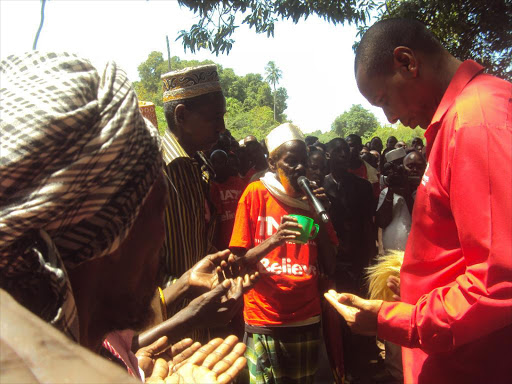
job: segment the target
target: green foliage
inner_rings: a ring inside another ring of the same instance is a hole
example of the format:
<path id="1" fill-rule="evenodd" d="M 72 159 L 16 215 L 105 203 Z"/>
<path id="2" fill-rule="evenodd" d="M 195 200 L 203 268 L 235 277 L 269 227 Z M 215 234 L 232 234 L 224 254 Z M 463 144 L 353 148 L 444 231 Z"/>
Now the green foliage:
<path id="1" fill-rule="evenodd" d="M 335 132 L 340 137 L 345 137 L 352 133 L 363 137 L 366 134 L 370 134 L 378 128 L 379 126 L 377 119 L 372 113 L 361 106 L 360 104 L 350 106 L 350 110 L 345 112 L 336 118 L 331 126 L 331 130 Z"/>
<path id="2" fill-rule="evenodd" d="M 507 0 L 388 0 L 380 8 L 379 19 L 398 17 L 415 18 L 425 23 L 430 30 L 437 36 L 443 46 L 453 55 L 461 60 L 472 59 L 478 61 L 487 68 L 489 72 L 505 79 L 512 80 L 512 2 Z M 360 37 L 369 26 L 360 27 Z"/>
<path id="3" fill-rule="evenodd" d="M 276 96 L 277 98 L 276 90 L 276 86 L 279 82 L 282 76 L 282 71 L 277 67 L 273 61 L 269 61 L 265 69 L 266 78 L 265 79 L 268 83 L 272 85 L 273 90 L 273 94 L 274 102 L 273 100 L 274 108 L 274 120 L 277 120 L 276 105 Z"/>
<path id="4" fill-rule="evenodd" d="M 327 143 L 331 140 L 335 138 L 340 137 L 337 133 L 331 130 L 332 131 L 324 132 L 319 131 L 321 130 L 316 130 L 316 131 L 309 133 L 305 134 L 305 136 L 313 136 L 318 137 L 318 140 L 322 143 L 326 144 Z"/>
<path id="5" fill-rule="evenodd" d="M 235 16 L 239 12 L 243 17 L 241 24 L 247 25 L 258 33 L 265 33 L 267 37 L 274 36 L 274 23 L 280 19 L 290 19 L 295 23 L 314 14 L 333 24 L 344 23 L 354 23 L 358 24 L 370 20 L 370 11 L 375 9 L 377 1 L 373 0 L 353 0 L 349 1 L 329 0 L 314 1 L 306 0 L 279 0 L 275 1 L 261 0 L 232 0 L 228 1 L 214 0 L 178 0 L 180 5 L 186 6 L 199 16 L 200 21 L 192 26 L 189 31 L 181 30 L 177 39 L 181 39 L 185 49 L 190 49 L 192 53 L 201 49 L 207 49 L 216 54 L 225 53 L 229 54 L 234 42 L 232 36 L 238 25 Z"/>
<path id="6" fill-rule="evenodd" d="M 405 126 L 400 123 L 396 128 L 390 125 L 386 125 L 378 128 L 374 131 L 363 136 L 362 138 L 363 144 L 370 141 L 372 138 L 377 136 L 381 138 L 385 146 L 386 141 L 389 136 L 395 136 L 399 141 L 403 141 L 410 145 L 412 141 L 416 136 L 422 138 L 425 144 L 424 130 L 418 127 L 414 129 Z"/>
<path id="7" fill-rule="evenodd" d="M 273 119 L 273 112 L 271 108 L 267 106 L 257 106 L 247 111 L 245 111 L 242 104 L 238 100 L 231 98 L 227 98 L 227 112 L 225 116 L 226 128 L 230 130 L 232 136 L 239 140 L 249 135 L 253 135 L 259 140 L 263 139 L 272 129 L 279 125 L 279 123 Z"/>
<path id="8" fill-rule="evenodd" d="M 161 135 L 162 133 L 162 136 L 167 128 L 167 122 L 165 116 L 163 107 L 159 106 L 155 106 L 156 113 L 157 117 L 158 128 Z"/>

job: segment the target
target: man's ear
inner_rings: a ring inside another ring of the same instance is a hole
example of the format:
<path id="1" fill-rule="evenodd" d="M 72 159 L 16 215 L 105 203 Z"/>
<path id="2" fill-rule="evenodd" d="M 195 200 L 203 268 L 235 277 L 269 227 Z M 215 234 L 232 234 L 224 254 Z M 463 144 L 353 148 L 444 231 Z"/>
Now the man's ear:
<path id="1" fill-rule="evenodd" d="M 187 110 L 185 105 L 183 104 L 178 104 L 175 109 L 174 117 L 176 125 L 176 126 L 181 125 L 183 124 L 186 118 L 186 116 Z"/>
<path id="2" fill-rule="evenodd" d="M 394 49 L 393 54 L 393 68 L 397 71 L 406 76 L 414 78 L 418 76 L 418 63 L 417 56 L 412 49 L 403 46 L 399 46 Z"/>

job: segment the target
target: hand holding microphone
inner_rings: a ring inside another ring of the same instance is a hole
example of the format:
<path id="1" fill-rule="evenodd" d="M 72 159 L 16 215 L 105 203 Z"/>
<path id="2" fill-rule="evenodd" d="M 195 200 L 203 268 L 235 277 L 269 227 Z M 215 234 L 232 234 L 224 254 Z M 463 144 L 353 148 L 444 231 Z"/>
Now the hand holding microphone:
<path id="1" fill-rule="evenodd" d="M 297 182 L 302 191 L 303 191 L 311 202 L 315 211 L 320 218 L 323 223 L 327 224 L 330 220 L 326 210 L 320 200 L 315 196 L 311 190 L 310 186 L 310 182 L 305 176 L 301 176 L 297 178 Z"/>

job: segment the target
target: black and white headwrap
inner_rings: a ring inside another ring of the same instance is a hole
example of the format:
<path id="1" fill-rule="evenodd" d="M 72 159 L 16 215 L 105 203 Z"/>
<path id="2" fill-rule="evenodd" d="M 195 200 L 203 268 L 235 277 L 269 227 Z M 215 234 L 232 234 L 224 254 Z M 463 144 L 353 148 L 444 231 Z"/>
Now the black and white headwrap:
<path id="1" fill-rule="evenodd" d="M 116 250 L 126 237 L 161 168 L 158 131 L 139 111 L 137 98 L 125 73 L 112 62 L 99 70 L 88 61 L 71 54 L 33 52 L 18 56 L 11 56 L 0 63 L 1 88 L 0 95 L 0 285 L 19 301 L 44 319 L 53 323 L 76 339 L 78 335 L 75 306 L 66 270 L 88 260 L 109 254 Z"/>

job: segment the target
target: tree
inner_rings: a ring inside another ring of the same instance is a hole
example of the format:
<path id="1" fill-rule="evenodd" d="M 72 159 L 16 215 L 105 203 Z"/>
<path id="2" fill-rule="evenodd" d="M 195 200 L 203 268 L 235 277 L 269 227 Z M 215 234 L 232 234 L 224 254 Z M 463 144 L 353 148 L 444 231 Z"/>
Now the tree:
<path id="1" fill-rule="evenodd" d="M 269 61 L 266 67 L 265 68 L 266 77 L 265 79 L 268 83 L 272 85 L 273 89 L 274 107 L 274 120 L 277 120 L 276 109 L 276 86 L 279 82 L 282 76 L 282 71 L 275 65 L 274 61 Z"/>
<path id="2" fill-rule="evenodd" d="M 376 130 L 379 126 L 377 119 L 372 113 L 361 106 L 360 104 L 350 106 L 350 110 L 345 112 L 336 118 L 331 126 L 331 130 L 337 133 L 341 137 L 345 137 L 352 133 L 362 137 L 366 134 L 369 134 Z"/>
<path id="3" fill-rule="evenodd" d="M 200 21 L 192 26 L 189 31 L 181 30 L 177 39 L 181 39 L 185 49 L 190 49 L 192 53 L 201 49 L 207 49 L 216 54 L 227 52 L 228 55 L 234 42 L 232 35 L 239 24 L 235 15 L 239 13 L 243 16 L 241 23 L 247 25 L 258 33 L 266 33 L 267 37 L 274 36 L 274 25 L 277 20 L 291 19 L 295 23 L 314 14 L 333 24 L 353 23 L 357 25 L 370 20 L 370 12 L 375 9 L 378 1 L 374 0 L 353 0 L 349 1 L 329 0 L 314 1 L 306 0 L 281 0 L 275 1 L 257 0 L 178 0 L 179 4 L 187 7 L 200 16 Z"/>
<path id="4" fill-rule="evenodd" d="M 407 127 L 400 123 L 395 127 L 390 125 L 386 125 L 378 128 L 374 131 L 370 133 L 365 134 L 362 138 L 363 143 L 368 142 L 374 137 L 380 137 L 384 144 L 386 143 L 388 137 L 395 136 L 399 141 L 403 141 L 407 143 L 407 144 L 411 144 L 412 140 L 416 137 L 422 138 L 425 144 L 424 130 L 418 127 L 414 129 Z"/>
<path id="5" fill-rule="evenodd" d="M 478 61 L 487 68 L 488 72 L 512 81 L 512 2 L 508 0 L 418 0 L 388 0 L 380 8 L 379 19 L 398 17 L 415 18 L 425 23 L 430 30 L 437 36 L 443 46 L 453 55 L 461 60 L 472 59 Z M 369 26 L 360 27 L 360 37 Z"/>

